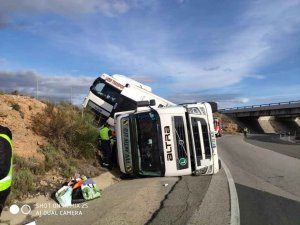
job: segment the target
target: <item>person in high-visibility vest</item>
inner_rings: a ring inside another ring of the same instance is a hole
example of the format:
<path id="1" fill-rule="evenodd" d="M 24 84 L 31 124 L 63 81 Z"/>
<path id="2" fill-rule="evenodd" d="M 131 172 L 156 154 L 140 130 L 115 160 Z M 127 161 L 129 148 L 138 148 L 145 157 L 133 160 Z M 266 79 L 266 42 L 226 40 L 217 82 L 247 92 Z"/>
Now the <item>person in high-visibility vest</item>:
<path id="1" fill-rule="evenodd" d="M 100 129 L 100 134 L 99 132 L 101 143 L 101 150 L 103 153 L 102 166 L 106 167 L 110 167 L 112 154 L 111 146 L 112 132 L 109 127 L 109 124 L 105 123 Z"/>
<path id="2" fill-rule="evenodd" d="M 8 127 L 4 127 L 0 125 L 0 217 L 5 204 L 5 202 L 10 192 L 12 181 L 13 163 L 13 157 L 12 150 L 13 152 L 12 141 L 12 134 Z"/>
<path id="3" fill-rule="evenodd" d="M 247 137 L 248 132 L 249 132 L 247 127 L 244 127 L 243 131 L 244 135 L 244 137 Z"/>

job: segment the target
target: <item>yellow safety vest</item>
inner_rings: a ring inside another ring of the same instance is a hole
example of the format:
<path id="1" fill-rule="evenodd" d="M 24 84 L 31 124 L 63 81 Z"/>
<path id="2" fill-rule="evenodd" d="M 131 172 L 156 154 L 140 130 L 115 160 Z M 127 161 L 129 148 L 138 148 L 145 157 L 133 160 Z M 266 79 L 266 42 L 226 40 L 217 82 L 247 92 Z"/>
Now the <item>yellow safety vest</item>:
<path id="1" fill-rule="evenodd" d="M 105 127 L 104 127 L 100 129 L 100 139 L 103 140 L 109 140 L 110 139 L 109 134 L 109 128 Z"/>
<path id="2" fill-rule="evenodd" d="M 9 172 L 7 176 L 0 180 L 0 191 L 3 191 L 9 188 L 10 188 L 12 181 L 13 164 L 13 156 L 11 156 L 11 163 Z M 10 143 L 11 148 L 13 151 L 12 143 L 11 139 L 6 135 L 4 134 L 0 134 L 0 137 L 4 138 L 6 140 Z"/>

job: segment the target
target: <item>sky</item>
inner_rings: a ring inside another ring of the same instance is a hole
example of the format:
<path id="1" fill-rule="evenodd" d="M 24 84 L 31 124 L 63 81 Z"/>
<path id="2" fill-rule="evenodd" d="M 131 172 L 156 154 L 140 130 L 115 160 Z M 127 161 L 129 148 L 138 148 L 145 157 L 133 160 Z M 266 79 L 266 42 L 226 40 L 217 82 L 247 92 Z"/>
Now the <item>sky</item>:
<path id="1" fill-rule="evenodd" d="M 220 108 L 224 108 L 287 101 L 300 100 L 300 0 L 150 0 L 0 0 L 0 91 L 17 91 L 36 96 L 38 82 L 38 97 L 69 100 L 76 104 L 81 104 L 94 80 L 103 73 L 112 74 L 123 74 L 152 87 L 154 93 L 176 103 L 200 101 L 216 101 Z"/>

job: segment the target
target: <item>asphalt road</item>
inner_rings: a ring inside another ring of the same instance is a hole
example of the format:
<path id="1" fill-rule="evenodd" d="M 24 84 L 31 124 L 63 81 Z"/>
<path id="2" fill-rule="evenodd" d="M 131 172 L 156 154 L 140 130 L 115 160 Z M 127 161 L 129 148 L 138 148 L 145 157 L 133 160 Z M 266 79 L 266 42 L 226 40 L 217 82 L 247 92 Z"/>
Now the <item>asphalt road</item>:
<path id="1" fill-rule="evenodd" d="M 279 135 L 269 135 L 265 134 L 255 135 L 250 134 L 248 138 L 244 139 L 244 141 L 245 141 L 253 145 L 254 145 L 271 150 L 285 155 L 291 156 L 291 157 L 300 159 L 300 145 L 299 143 L 297 144 L 285 142 L 280 140 L 278 136 Z"/>
<path id="2" fill-rule="evenodd" d="M 183 176 L 168 194 L 162 202 L 161 206 L 153 216 L 147 223 L 153 225 L 162 225 L 166 224 L 179 225 L 186 224 L 192 215 L 201 203 L 206 193 L 209 186 L 211 180 L 211 176 L 200 177 L 190 176 Z"/>
<path id="3" fill-rule="evenodd" d="M 218 139 L 218 144 L 219 154 L 229 168 L 234 180 L 238 195 L 239 203 L 241 225 L 251 225 L 255 224 L 270 225 L 300 225 L 300 160 L 268 149 L 262 148 L 265 144 L 266 148 L 269 143 L 262 143 L 258 146 L 245 142 L 241 135 L 227 135 Z"/>
<path id="4" fill-rule="evenodd" d="M 139 179 L 125 180 L 113 185 L 105 190 L 101 198 L 83 204 L 79 204 L 77 208 L 61 209 L 53 211 L 46 208 L 41 210 L 42 217 L 37 220 L 36 225 L 51 225 L 55 224 L 72 225 L 80 225 L 84 224 L 91 225 L 115 225 L 129 224 L 132 225 L 149 224 L 153 225 L 162 224 L 166 225 L 169 224 L 175 225 L 190 224 L 213 224 L 224 225 L 224 219 L 229 222 L 229 198 L 227 180 L 223 170 L 216 176 L 195 176 L 173 177 L 147 178 Z M 215 210 L 218 210 L 219 215 L 224 215 L 224 218 L 216 220 Z M 202 204 L 208 189 L 210 193 Z M 30 218 L 31 222 L 35 218 Z"/>
<path id="5" fill-rule="evenodd" d="M 49 215 L 43 216 L 37 221 L 37 225 L 51 225 L 55 224 L 72 225 L 81 225 L 85 224 L 88 225 L 107 224 L 111 225 L 134 224 L 144 224 L 152 218 L 152 216 L 160 207 L 161 202 L 170 191 L 174 185 L 178 182 L 179 178 L 175 177 L 169 178 L 149 178 L 128 180 L 124 180 L 107 188 L 103 193 L 103 197 L 86 203 L 86 206 L 76 209 L 62 209 L 58 210 L 57 215 Z M 78 215 L 71 216 L 66 214 L 67 211 L 76 211 Z"/>
<path id="6" fill-rule="evenodd" d="M 230 205 L 228 185 L 226 175 L 223 169 L 218 174 L 211 176 L 183 176 L 167 195 L 162 203 L 160 208 L 147 223 L 153 225 L 182 225 L 186 224 L 191 225 L 225 225 L 230 223 Z"/>

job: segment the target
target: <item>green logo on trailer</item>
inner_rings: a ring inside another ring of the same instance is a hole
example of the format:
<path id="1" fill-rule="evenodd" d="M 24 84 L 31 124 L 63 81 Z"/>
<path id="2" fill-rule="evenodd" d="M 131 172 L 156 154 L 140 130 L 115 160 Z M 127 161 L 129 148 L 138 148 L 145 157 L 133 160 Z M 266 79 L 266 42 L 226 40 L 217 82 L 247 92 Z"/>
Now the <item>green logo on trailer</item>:
<path id="1" fill-rule="evenodd" d="M 187 159 L 185 158 L 181 158 L 179 159 L 179 163 L 181 166 L 185 166 L 187 163 Z"/>

